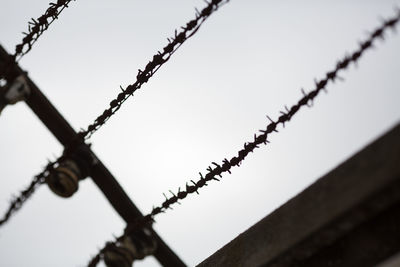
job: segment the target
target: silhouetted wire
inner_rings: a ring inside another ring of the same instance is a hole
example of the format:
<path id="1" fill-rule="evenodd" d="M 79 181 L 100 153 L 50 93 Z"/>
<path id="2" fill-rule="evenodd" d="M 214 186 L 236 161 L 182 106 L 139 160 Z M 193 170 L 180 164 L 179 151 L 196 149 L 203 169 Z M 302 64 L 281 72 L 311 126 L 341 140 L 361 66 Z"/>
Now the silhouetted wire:
<path id="1" fill-rule="evenodd" d="M 107 120 L 118 111 L 122 104 L 131 96 L 158 71 L 161 66 L 168 61 L 171 57 L 184 42 L 195 34 L 208 17 L 221 6 L 230 0 L 213 0 L 201 11 L 196 10 L 196 17 L 185 25 L 179 33 L 175 29 L 175 36 L 168 40 L 168 44 L 163 48 L 162 52 L 159 52 L 153 56 L 152 60 L 145 66 L 144 70 L 138 70 L 135 82 L 124 89 L 121 86 L 122 91 L 118 96 L 109 103 L 109 107 L 99 116 L 95 120 L 93 123 L 88 126 L 86 130 L 83 130 L 78 133 L 81 138 L 87 139 L 103 125 L 104 125 Z"/>
<path id="2" fill-rule="evenodd" d="M 16 45 L 14 54 L 10 56 L 6 63 L 0 71 L 0 78 L 10 79 L 10 72 L 11 67 L 15 64 L 26 54 L 31 50 L 33 45 L 39 38 L 49 27 L 58 17 L 64 9 L 68 7 L 68 4 L 73 0 L 57 0 L 57 3 L 49 3 L 50 7 L 45 11 L 45 13 L 36 19 L 32 18 L 28 23 L 28 32 L 23 32 L 24 36 L 21 43 Z"/>
<path id="3" fill-rule="evenodd" d="M 27 33 L 24 32 L 25 36 L 20 44 L 16 44 L 15 53 L 11 56 L 14 60 L 18 61 L 26 54 L 30 51 L 33 45 L 39 38 L 49 27 L 58 17 L 61 12 L 65 9 L 72 0 L 57 0 L 57 3 L 49 3 L 50 6 L 43 15 L 37 18 L 36 21 L 33 17 L 29 22 L 28 31 Z M 24 51 L 25 46 L 28 48 Z"/>
<path id="4" fill-rule="evenodd" d="M 27 33 L 24 32 L 25 36 L 22 40 L 22 42 L 16 45 L 14 54 L 10 56 L 11 61 L 8 64 L 12 64 L 18 61 L 26 54 L 30 51 L 33 45 L 39 38 L 58 17 L 61 12 L 65 9 L 72 0 L 57 0 L 57 3 L 49 3 L 50 7 L 46 10 L 44 14 L 35 20 L 33 18 L 27 23 L 29 24 Z M 10 205 L 0 222 L 0 226 L 7 222 L 12 215 L 14 213 L 20 209 L 25 201 L 34 193 L 38 186 L 44 183 L 45 176 L 54 165 L 58 164 L 59 160 L 47 164 L 45 169 L 40 174 L 36 175 L 26 189 L 22 190 L 18 196 L 12 198 Z M 26 51 L 23 47 L 27 47 Z M 5 71 L 4 76 L 6 74 L 7 70 Z"/>
<path id="5" fill-rule="evenodd" d="M 2 226 L 9 219 L 12 214 L 13 213 L 17 211 L 22 205 L 35 191 L 40 184 L 44 183 L 44 176 L 38 175 L 39 176 L 35 176 L 31 183 L 25 190 L 21 191 L 21 192 L 20 196 L 16 197 L 14 197 L 11 201 L 9 209 L 7 211 L 4 216 L 0 221 L 0 226 Z"/>
<path id="6" fill-rule="evenodd" d="M 51 163 L 47 165 L 44 171 L 34 177 L 30 184 L 27 187 L 27 188 L 21 191 L 18 197 L 14 197 L 11 199 L 9 207 L 1 220 L 0 218 L 0 226 L 7 222 L 12 215 L 21 208 L 25 201 L 29 199 L 31 196 L 41 184 L 45 183 L 45 178 L 48 173 L 54 166 L 54 165 L 58 163 L 58 161 Z"/>
<path id="7" fill-rule="evenodd" d="M 184 42 L 195 34 L 207 18 L 221 6 L 230 0 L 212 0 L 211 2 L 207 2 L 208 5 L 201 11 L 196 10 L 196 17 L 185 25 L 179 33 L 175 30 L 175 35 L 172 39 L 168 39 L 168 45 L 163 48 L 163 52 L 158 52 L 146 66 L 143 71 L 139 70 L 135 82 L 120 93 L 118 95 L 115 99 L 110 102 L 110 107 L 105 110 L 94 122 L 87 127 L 87 130 L 83 130 L 78 133 L 78 137 L 65 147 L 71 152 L 78 144 L 81 144 L 103 125 L 121 106 L 128 98 L 154 75 L 164 63 L 168 61 L 170 58 Z M 43 183 L 38 182 L 34 182 L 38 176 L 45 176 L 55 165 L 59 163 L 61 158 L 59 158 L 54 162 L 49 163 L 41 174 L 35 176 L 32 182 L 36 185 L 26 196 L 21 193 L 20 196 L 13 199 L 18 201 L 16 205 L 12 202 L 0 224 L 0 226 L 9 220 L 10 216 L 21 207 L 21 206 L 34 191 L 35 187 Z M 64 153 L 63 157 L 68 157 Z M 21 191 L 25 192 L 26 190 Z"/>
<path id="8" fill-rule="evenodd" d="M 369 38 L 365 41 L 360 43 L 359 48 L 349 55 L 338 61 L 335 68 L 331 71 L 327 72 L 324 78 L 315 82 L 315 88 L 307 93 L 302 88 L 303 97 L 289 109 L 285 105 L 285 110 L 280 112 L 281 114 L 275 122 L 267 116 L 270 122 L 265 129 L 258 131 L 262 134 L 254 134 L 254 141 L 244 143 L 244 148 L 238 151 L 238 155 L 233 157 L 229 160 L 225 158 L 220 165 L 214 162 L 208 167 L 205 175 L 199 173 L 200 178 L 196 182 L 192 180 L 186 184 L 186 188 L 182 192 L 179 187 L 176 193 L 170 191 L 172 196 L 168 198 L 164 193 L 166 199 L 161 205 L 154 207 L 150 213 L 132 223 L 125 229 L 124 234 L 112 241 L 106 243 L 104 247 L 91 259 L 88 265 L 90 267 L 96 266 L 100 261 L 104 252 L 110 247 L 119 243 L 126 236 L 139 229 L 152 224 L 155 216 L 167 210 L 172 204 L 179 203 L 179 200 L 185 199 L 187 195 L 195 193 L 199 194 L 198 190 L 204 186 L 209 182 L 213 180 L 219 181 L 223 173 L 227 172 L 230 173 L 233 166 L 240 166 L 242 162 L 250 152 L 259 147 L 259 145 L 269 143 L 267 136 L 273 132 L 277 132 L 277 127 L 280 123 L 284 127 L 285 123 L 289 121 L 302 107 L 310 105 L 314 99 L 322 90 L 326 90 L 326 86 L 330 81 L 333 82 L 337 79 L 341 79 L 338 75 L 338 71 L 347 69 L 351 63 L 356 63 L 365 51 L 373 47 L 373 42 L 379 38 L 383 39 L 384 31 L 389 28 L 394 29 L 400 18 L 400 10 L 397 10 L 397 15 L 383 22 L 383 24 L 370 34 Z"/>

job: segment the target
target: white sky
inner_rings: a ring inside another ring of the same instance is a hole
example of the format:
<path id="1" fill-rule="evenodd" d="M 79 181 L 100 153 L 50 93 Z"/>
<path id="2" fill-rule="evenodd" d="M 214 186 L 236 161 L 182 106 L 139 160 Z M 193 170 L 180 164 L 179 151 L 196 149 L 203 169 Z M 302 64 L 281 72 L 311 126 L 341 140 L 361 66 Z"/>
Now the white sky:
<path id="1" fill-rule="evenodd" d="M 357 42 L 367 37 L 365 31 L 374 29 L 379 23 L 378 18 L 392 16 L 396 1 L 290 1 L 233 0 L 211 16 L 194 37 L 186 42 L 167 64 L 146 84 L 123 107 L 91 140 L 95 152 L 115 176 L 142 212 L 146 213 L 164 200 L 162 193 L 183 186 L 189 179 L 197 179 L 212 161 L 221 162 L 224 157 L 233 157 L 246 141 L 252 140 L 254 132 L 267 126 L 266 114 L 276 119 L 284 105 L 292 106 L 301 96 L 300 87 L 308 91 L 314 80 L 333 68 L 337 60 L 357 47 Z M 197 195 L 190 196 L 174 209 L 156 218 L 155 229 L 189 266 L 201 261 L 395 124 L 400 121 L 399 94 L 400 76 L 400 34 L 388 33 L 386 42 L 376 42 L 377 49 L 368 51 L 359 62 L 358 68 L 352 67 L 341 75 L 346 81 L 328 85 L 329 92 L 318 97 L 312 108 L 301 110 L 284 129 L 270 138 L 271 144 L 260 148 L 218 183 L 212 182 Z M 70 5 L 23 59 L 19 63 L 76 130 L 84 127 L 100 114 L 119 91 L 119 85 L 125 86 L 134 82 L 138 67 L 143 69 L 155 52 L 166 45 L 166 38 L 173 35 L 174 30 L 194 17 L 194 7 L 202 8 L 206 5 L 201 0 L 137 1 L 78 0 Z M 0 266 L 83 266 L 107 239 L 122 232 L 124 223 L 89 178 L 80 183 L 79 192 L 70 199 L 60 199 L 43 186 L 9 223 L 0 229 Z M 60 155 L 62 148 L 24 103 L 4 109 L 0 117 L 0 159 L 1 165 L 0 212 L 7 208 L 11 193 L 24 188 L 46 163 L 46 159 Z M 31 17 L 39 17 L 48 6 L 48 0 L 1 0 L 0 19 L 0 42 L 10 53 L 21 39 Z M 157 266 L 157 261 L 150 257 L 134 266 Z"/>

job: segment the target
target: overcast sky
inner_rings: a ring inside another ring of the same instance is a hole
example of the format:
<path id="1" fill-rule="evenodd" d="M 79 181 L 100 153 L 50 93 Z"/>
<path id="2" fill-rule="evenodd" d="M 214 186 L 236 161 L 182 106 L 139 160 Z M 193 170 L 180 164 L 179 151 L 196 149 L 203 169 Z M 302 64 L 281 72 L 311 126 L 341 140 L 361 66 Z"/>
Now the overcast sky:
<path id="1" fill-rule="evenodd" d="M 315 78 L 321 78 L 347 52 L 353 51 L 366 34 L 380 24 L 379 17 L 393 16 L 393 8 L 398 1 L 293 1 L 232 0 L 209 18 L 196 35 L 185 43 L 148 83 L 144 85 L 90 141 L 94 151 L 115 176 L 141 211 L 146 213 L 164 200 L 162 193 L 183 186 L 189 179 L 197 179 L 212 161 L 220 162 L 235 155 L 245 141 L 253 140 L 253 134 L 267 125 L 266 115 L 276 119 L 285 105 L 291 106 L 302 96 L 299 88 L 310 89 Z M 271 144 L 259 148 L 220 182 L 212 182 L 197 195 L 190 196 L 172 210 L 157 217 L 154 227 L 172 249 L 190 266 L 198 263 L 400 121 L 400 34 L 388 32 L 386 42 L 378 41 L 375 49 L 365 53 L 358 65 L 340 74 L 346 81 L 328 85 L 328 93 L 318 97 L 312 108 L 304 108 L 278 133 L 271 135 Z M 164 47 L 176 28 L 183 26 L 194 17 L 194 7 L 202 8 L 206 4 L 201 0 L 138 1 L 77 0 L 71 4 L 21 61 L 21 66 L 76 130 L 86 126 L 96 118 L 119 92 L 119 85 L 126 86 L 134 82 L 138 68 L 143 68 L 156 52 Z M 113 234 L 120 235 L 125 224 L 89 178 L 80 183 L 79 191 L 70 199 L 59 198 L 43 185 L 34 196 L 0 231 L 0 266 L 83 266 Z M 23 102 L 4 109 L 0 117 L 0 160 L 1 164 L 0 211 L 6 210 L 12 193 L 24 188 L 46 163 L 48 158 L 53 159 L 62 152 L 63 148 Z M 20 41 L 31 17 L 39 17 L 48 6 L 47 0 L 1 0 L 0 19 L 0 43 L 11 53 Z M 134 266 L 158 266 L 157 260 L 150 257 Z"/>

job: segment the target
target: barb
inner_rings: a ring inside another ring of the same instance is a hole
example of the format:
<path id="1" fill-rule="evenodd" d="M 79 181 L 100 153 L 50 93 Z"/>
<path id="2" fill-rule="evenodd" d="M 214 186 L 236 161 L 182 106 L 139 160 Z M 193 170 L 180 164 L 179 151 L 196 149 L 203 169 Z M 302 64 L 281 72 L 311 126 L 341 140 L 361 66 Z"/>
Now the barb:
<path id="1" fill-rule="evenodd" d="M 88 267 L 93 267 L 97 265 L 101 259 L 102 255 L 107 249 L 112 244 L 116 245 L 126 235 L 130 234 L 134 229 L 136 230 L 146 224 L 154 222 L 154 217 L 159 214 L 164 212 L 180 200 L 185 199 L 189 194 L 198 193 L 199 189 L 207 185 L 207 183 L 213 180 L 219 181 L 223 173 L 231 173 L 231 168 L 235 166 L 240 166 L 242 162 L 250 152 L 252 152 L 262 144 L 266 145 L 269 141 L 267 139 L 268 135 L 273 132 L 277 132 L 277 128 L 281 123 L 284 128 L 285 121 L 287 122 L 303 107 L 309 105 L 322 90 L 326 90 L 326 86 L 329 82 L 333 82 L 339 78 L 338 73 L 339 71 L 347 69 L 351 63 L 356 64 L 365 51 L 373 47 L 373 42 L 377 39 L 383 39 L 385 30 L 390 29 L 394 30 L 396 25 L 400 19 L 400 10 L 397 10 L 397 15 L 387 20 L 383 21 L 382 25 L 373 31 L 370 35 L 368 39 L 360 43 L 359 48 L 351 54 L 346 56 L 337 62 L 336 67 L 332 70 L 327 72 L 322 80 L 315 80 L 315 88 L 307 93 L 302 89 L 303 96 L 298 102 L 289 108 L 285 107 L 285 111 L 281 111 L 281 114 L 276 121 L 267 116 L 270 122 L 265 129 L 258 131 L 262 134 L 254 134 L 254 141 L 244 143 L 244 148 L 238 151 L 238 155 L 233 157 L 229 160 L 225 158 L 220 165 L 214 162 L 207 168 L 207 172 L 204 176 L 199 172 L 200 178 L 196 182 L 192 180 L 186 184 L 186 189 L 182 191 L 179 188 L 176 194 L 171 192 L 172 196 L 166 199 L 161 205 L 154 207 L 149 214 L 136 221 L 130 229 L 126 230 L 122 236 L 118 237 L 115 241 L 107 243 L 89 263 Z"/>
<path id="2" fill-rule="evenodd" d="M 13 60 L 18 62 L 22 57 L 30 51 L 33 45 L 39 38 L 49 27 L 58 17 L 61 12 L 65 9 L 72 0 L 57 0 L 57 3 L 49 3 L 50 6 L 43 15 L 36 19 L 32 18 L 28 23 L 28 33 L 23 33 L 25 36 L 20 44 L 16 45 L 15 52 L 12 56 Z M 26 51 L 24 49 L 27 47 Z"/>
<path id="3" fill-rule="evenodd" d="M 144 70 L 138 70 L 135 82 L 124 89 L 121 87 L 122 92 L 113 100 L 109 103 L 110 107 L 105 110 L 101 115 L 97 117 L 93 123 L 88 126 L 86 130 L 82 130 L 79 134 L 82 138 L 88 139 L 96 131 L 113 115 L 117 112 L 123 103 L 135 92 L 155 74 L 163 64 L 165 64 L 184 42 L 195 34 L 210 15 L 217 10 L 221 6 L 230 0 L 212 0 L 204 9 L 196 12 L 196 17 L 185 25 L 179 33 L 175 29 L 175 36 L 168 40 L 168 44 L 163 48 L 162 52 L 159 52 L 153 56 L 152 60 L 145 66 Z"/>
<path id="4" fill-rule="evenodd" d="M 25 202 L 29 199 L 39 186 L 45 182 L 45 178 L 47 174 L 54 166 L 54 165 L 59 162 L 56 162 L 52 163 L 48 163 L 44 171 L 37 175 L 36 175 L 27 188 L 21 191 L 18 197 L 13 197 L 13 198 L 10 203 L 10 205 L 7 211 L 3 217 L 0 221 L 0 227 L 7 222 L 14 213 L 20 209 Z"/>

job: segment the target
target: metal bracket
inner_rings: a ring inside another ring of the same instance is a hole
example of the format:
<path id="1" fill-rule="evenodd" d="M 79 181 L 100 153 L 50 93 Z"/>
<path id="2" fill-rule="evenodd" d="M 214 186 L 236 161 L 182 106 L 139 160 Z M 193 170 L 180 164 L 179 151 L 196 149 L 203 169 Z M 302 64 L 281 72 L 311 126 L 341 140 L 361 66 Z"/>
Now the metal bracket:
<path id="1" fill-rule="evenodd" d="M 31 91 L 30 87 L 29 87 L 24 75 L 19 75 L 8 87 L 7 84 L 3 87 L 0 88 L 0 113 L 5 107 L 6 106 L 11 104 L 15 104 L 20 101 L 24 101 L 29 95 Z"/>

